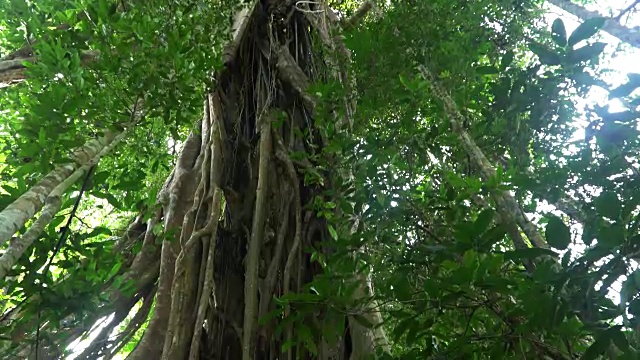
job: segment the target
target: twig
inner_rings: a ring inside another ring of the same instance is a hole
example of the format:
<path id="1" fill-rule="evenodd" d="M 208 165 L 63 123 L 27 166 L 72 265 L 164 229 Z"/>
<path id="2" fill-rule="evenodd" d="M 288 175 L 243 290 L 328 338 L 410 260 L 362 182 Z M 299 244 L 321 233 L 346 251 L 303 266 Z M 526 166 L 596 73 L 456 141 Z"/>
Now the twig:
<path id="1" fill-rule="evenodd" d="M 619 22 L 622 17 L 627 13 L 631 11 L 636 5 L 640 4 L 640 0 L 635 0 L 633 3 L 619 13 L 616 17 L 612 18 L 612 19 L 617 21 Z"/>

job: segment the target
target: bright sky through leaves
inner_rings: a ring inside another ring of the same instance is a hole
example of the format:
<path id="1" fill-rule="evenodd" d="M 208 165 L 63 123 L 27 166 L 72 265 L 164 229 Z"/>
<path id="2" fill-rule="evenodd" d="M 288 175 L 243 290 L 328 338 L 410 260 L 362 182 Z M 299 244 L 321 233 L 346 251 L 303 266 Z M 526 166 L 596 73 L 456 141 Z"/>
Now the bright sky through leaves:
<path id="1" fill-rule="evenodd" d="M 628 73 L 640 72 L 640 50 L 626 44 L 622 44 L 619 40 L 601 30 L 598 35 L 608 45 L 603 55 L 604 59 L 601 66 L 612 71 L 604 76 L 605 80 L 614 88 L 626 82 Z M 594 86 L 587 97 L 583 99 L 577 98 L 575 99 L 581 107 L 587 108 L 596 104 L 602 106 L 609 106 L 609 112 L 620 112 L 626 109 L 619 99 L 608 100 L 608 91 Z M 606 16 L 615 16 L 630 5 L 631 1 L 617 0 L 609 0 L 605 1 L 601 0 L 585 6 L 588 10 L 597 11 Z M 546 22 L 550 28 L 554 20 L 560 17 L 563 21 L 568 35 L 582 22 L 574 16 L 554 6 L 548 6 L 548 11 L 545 17 Z M 622 24 L 630 28 L 640 26 L 640 12 L 631 12 L 622 18 Z M 609 295 L 615 302 L 619 303 L 619 293 L 621 284 L 627 278 L 623 276 L 612 285 Z M 582 243 L 571 245 L 570 250 L 577 253 L 581 253 L 586 249 Z M 582 232 L 581 225 L 573 225 L 572 232 L 580 236 Z M 578 130 L 573 138 L 577 139 L 584 139 L 584 130 Z M 553 207 L 547 205 L 540 209 L 546 211 L 552 211 Z M 586 127 L 586 121 L 577 120 Z"/>

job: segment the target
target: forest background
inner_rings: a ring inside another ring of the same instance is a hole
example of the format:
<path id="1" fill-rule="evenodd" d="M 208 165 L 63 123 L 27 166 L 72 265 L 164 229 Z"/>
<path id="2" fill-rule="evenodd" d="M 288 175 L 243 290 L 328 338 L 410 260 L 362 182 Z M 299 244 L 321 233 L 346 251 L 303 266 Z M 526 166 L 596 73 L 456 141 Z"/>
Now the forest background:
<path id="1" fill-rule="evenodd" d="M 637 60 L 619 61 L 640 47 L 639 1 L 573 3 L 568 0 L 391 1 L 157 0 L 147 2 L 96 0 L 5 1 L 0 7 L 0 355 L 7 359 L 365 359 L 373 356 L 383 359 L 637 359 L 640 348 L 640 273 L 635 260 L 640 250 L 639 75 Z"/>

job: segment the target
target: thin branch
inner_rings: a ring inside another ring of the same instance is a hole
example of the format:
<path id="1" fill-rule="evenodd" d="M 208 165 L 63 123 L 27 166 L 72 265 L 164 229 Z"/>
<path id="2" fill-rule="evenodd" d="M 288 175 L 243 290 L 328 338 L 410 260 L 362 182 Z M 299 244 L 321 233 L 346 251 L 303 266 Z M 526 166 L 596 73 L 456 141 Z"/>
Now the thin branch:
<path id="1" fill-rule="evenodd" d="M 613 19 L 617 21 L 620 21 L 621 18 L 639 4 L 640 4 L 640 0 L 635 0 L 633 3 L 626 8 L 624 9 L 615 17 Z"/>

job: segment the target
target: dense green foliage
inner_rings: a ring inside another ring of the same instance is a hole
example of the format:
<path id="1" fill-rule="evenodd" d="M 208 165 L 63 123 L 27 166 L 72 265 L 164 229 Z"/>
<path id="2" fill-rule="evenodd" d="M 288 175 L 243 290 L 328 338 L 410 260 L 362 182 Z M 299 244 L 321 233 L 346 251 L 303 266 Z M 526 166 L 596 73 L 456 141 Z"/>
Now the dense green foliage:
<path id="1" fill-rule="evenodd" d="M 321 100 L 316 125 L 328 141 L 314 171 L 305 172 L 305 181 L 331 184 L 325 195 L 310 205 L 328 220 L 334 253 L 329 257 L 319 249 L 305 249 L 325 270 L 300 292 L 279 299 L 280 306 L 294 306 L 297 311 L 281 325 L 296 323 L 296 340 L 314 352 L 313 333 L 321 330 L 308 321 L 321 305 L 329 321 L 352 308 L 349 275 L 355 267 L 370 269 L 376 297 L 392 347 L 391 357 L 399 359 L 554 359 L 639 358 L 640 272 L 634 268 L 640 242 L 640 180 L 639 163 L 640 74 L 629 74 L 628 83 L 613 89 L 600 79 L 602 54 L 607 45 L 594 39 L 604 20 L 591 19 L 569 34 L 559 18 L 549 29 L 540 23 L 539 3 L 525 2 L 515 8 L 512 0 L 398 1 L 378 5 L 359 26 L 342 34 L 353 58 L 348 67 L 356 82 L 357 105 L 351 133 L 336 133 L 329 116 L 331 105 L 348 95 L 336 83 L 313 84 L 313 90 Z M 221 67 L 233 6 L 226 2 L 162 1 L 121 5 L 104 0 L 56 1 L 14 1 L 0 5 L 0 48 L 5 54 L 31 43 L 37 62 L 28 64 L 28 80 L 0 89 L 0 210 L 7 206 L 57 165 L 68 162 L 70 151 L 103 132 L 130 129 L 123 143 L 99 162 L 85 186 L 80 180 L 65 194 L 63 208 L 0 285 L 0 312 L 22 311 L 20 321 L 0 322 L 0 337 L 28 324 L 30 329 L 48 321 L 54 325 L 50 337 L 82 324 L 79 336 L 93 324 L 84 323 L 100 308 L 100 317 L 110 314 L 99 295 L 105 285 L 120 281 L 122 258 L 112 253 L 116 240 L 138 212 L 151 219 L 157 193 L 175 162 L 177 149 L 201 115 L 204 95 L 212 85 L 207 79 Z M 511 192 L 542 233 L 550 248 L 515 248 L 506 216 L 491 195 L 503 191 Z M 452 96 L 465 119 L 465 129 L 497 171 L 496 176 L 485 181 L 452 127 L 452 117 L 420 69 L 424 68 L 437 75 L 439 84 Z M 628 109 L 613 113 L 605 107 L 576 108 L 575 97 L 584 97 L 594 85 L 608 90 L 611 98 L 623 99 Z M 132 127 L 131 105 L 143 98 L 143 114 Z M 336 319 L 325 336 L 339 336 L 345 325 Z M 611 286 L 620 282 L 620 304 L 610 299 Z M 67 221 L 77 200 L 80 204 L 66 232 Z M 73 313 L 78 324 L 59 323 Z M 346 14 L 354 11 L 355 4 L 340 4 Z M 360 219 L 357 231 L 350 229 L 354 217 Z M 127 352 L 135 345 L 135 336 L 122 351 Z"/>

